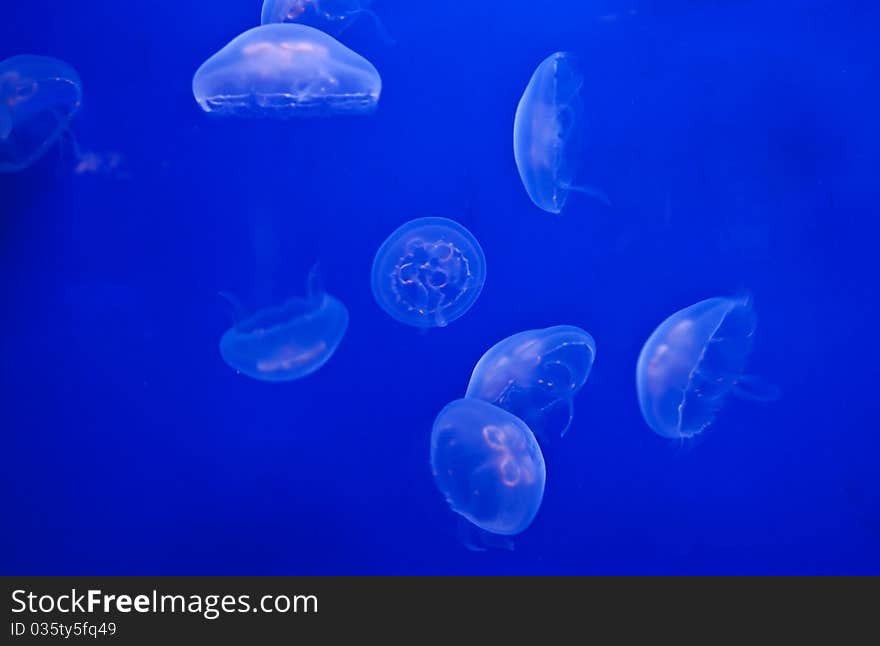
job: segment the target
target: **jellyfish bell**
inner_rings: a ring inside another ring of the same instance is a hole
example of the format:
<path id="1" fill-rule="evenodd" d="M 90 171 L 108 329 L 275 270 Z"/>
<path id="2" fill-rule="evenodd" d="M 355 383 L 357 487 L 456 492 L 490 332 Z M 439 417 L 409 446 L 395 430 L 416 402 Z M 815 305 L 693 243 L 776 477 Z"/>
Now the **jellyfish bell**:
<path id="1" fill-rule="evenodd" d="M 557 52 L 545 59 L 534 72 L 518 104 L 514 121 L 513 139 L 515 161 L 526 192 L 535 205 L 548 212 L 558 214 L 562 212 L 572 191 L 584 193 L 610 206 L 608 198 L 596 188 L 577 185 L 575 181 L 583 148 L 584 124 L 584 112 L 581 91 L 584 81 L 580 66 L 575 56 L 568 52 Z"/>
<path id="2" fill-rule="evenodd" d="M 393 41 L 376 13 L 369 9 L 370 0 L 264 0 L 261 16 L 261 24 L 284 23 L 300 23 L 314 27 L 338 37 L 360 18 L 367 17 L 371 20 L 380 38 L 390 45 Z"/>
<path id="3" fill-rule="evenodd" d="M 349 319 L 347 308 L 337 299 L 325 292 L 321 286 L 317 273 L 314 268 L 309 278 L 308 295 L 304 298 L 293 298 L 279 306 L 267 308 L 237 323 L 222 336 L 220 344 L 220 353 L 225 362 L 236 371 L 258 380 L 272 382 L 283 382 L 302 378 L 317 371 L 331 358 L 346 332 Z"/>
<path id="4" fill-rule="evenodd" d="M 756 320 L 751 296 L 745 293 L 732 297 L 717 297 L 704 300 L 675 313 L 658 326 L 643 347 L 637 363 L 636 380 L 638 398 L 642 414 L 649 427 L 660 436 L 678 440 L 693 438 L 710 426 L 729 395 L 764 401 L 778 398 L 778 391 L 758 378 L 744 372 L 753 343 Z"/>
<path id="5" fill-rule="evenodd" d="M 335 114 L 367 114 L 375 111 L 381 92 L 381 77 L 371 63 L 324 32 L 302 24 L 264 24 L 241 34 L 202 64 L 193 77 L 193 95 L 204 111 L 227 115 L 251 117 L 286 118 L 320 116 Z"/>
<path id="6" fill-rule="evenodd" d="M 544 447 L 567 432 L 573 417 L 573 401 L 590 374 L 596 353 L 596 345 L 591 335 L 577 326 L 561 325 L 543 329 L 524 331 L 505 338 L 487 351 L 476 364 L 467 388 L 466 398 L 476 398 L 498 406 L 523 420 L 539 439 Z"/>
<path id="7" fill-rule="evenodd" d="M 486 263 L 483 251 L 475 237 L 462 225 L 448 218 L 428 217 L 409 221 L 390 234 L 376 253 L 371 272 L 373 294 L 378 304 L 391 316 L 400 322 L 420 328 L 443 327 L 465 314 L 473 305 L 481 293 L 486 278 Z"/>
<path id="8" fill-rule="evenodd" d="M 498 536 L 513 536 L 521 533 L 531 525 L 541 505 L 545 485 L 546 473 L 544 459 L 534 435 L 523 421 L 498 407 L 476 399 L 460 399 L 449 404 L 436 416 L 431 435 L 431 465 L 436 486 L 444 496 L 451 509 L 481 531 Z"/>
<path id="9" fill-rule="evenodd" d="M 78 73 L 68 64 L 55 58 L 31 55 L 18 55 L 0 62 L 0 172 L 14 172 L 22 170 L 39 160 L 52 145 L 59 141 L 68 130 L 70 122 L 80 107 L 82 96 L 81 82 Z"/>

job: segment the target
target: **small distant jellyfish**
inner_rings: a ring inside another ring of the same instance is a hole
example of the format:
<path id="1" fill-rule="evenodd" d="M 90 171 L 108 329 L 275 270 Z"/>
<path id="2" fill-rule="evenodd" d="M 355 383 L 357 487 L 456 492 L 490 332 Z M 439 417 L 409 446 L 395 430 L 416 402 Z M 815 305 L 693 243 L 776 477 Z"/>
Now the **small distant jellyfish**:
<path id="1" fill-rule="evenodd" d="M 69 64 L 54 58 L 30 55 L 18 55 L 0 62 L 0 172 L 15 172 L 23 170 L 41 158 L 49 148 L 67 132 L 70 122 L 80 107 L 82 96 L 81 82 L 78 74 Z"/>
<path id="2" fill-rule="evenodd" d="M 375 67 L 368 61 L 330 36 L 314 28 L 297 24 L 270 24 L 254 28 L 240 35 L 211 57 L 198 69 L 193 78 L 193 95 L 204 111 L 227 115 L 250 117 L 285 118 L 371 113 L 376 109 L 381 93 L 381 79 Z"/>
<path id="3" fill-rule="evenodd" d="M 377 303 L 393 318 L 403 323 L 420 328 L 443 327 L 460 317 L 473 305 L 482 290 L 486 275 L 486 265 L 483 250 L 470 232 L 453 220 L 436 217 L 414 219 L 396 229 L 379 248 L 372 267 L 372 290 Z"/>
<path id="4" fill-rule="evenodd" d="M 560 214 L 565 206 L 571 191 L 583 192 L 609 205 L 608 198 L 595 188 L 575 185 L 575 180 L 583 147 L 583 103 L 580 93 L 584 80 L 573 53 L 557 52 L 545 59 L 534 73 L 518 105 L 514 123 L 514 156 L 520 176 L 527 193 L 536 206 L 550 213 Z"/>
<path id="5" fill-rule="evenodd" d="M 281 382 L 299 379 L 315 372 L 331 358 L 346 332 L 349 318 L 348 310 L 340 301 L 326 293 L 320 285 L 317 272 L 314 268 L 309 277 L 308 294 L 306 298 L 293 298 L 280 306 L 262 310 L 235 325 L 223 335 L 220 344 L 220 353 L 226 363 L 235 370 L 257 380 L 272 382 Z"/>
<path id="6" fill-rule="evenodd" d="M 636 381 L 639 403 L 644 419 L 652 430 L 663 437 L 680 440 L 696 437 L 712 424 L 716 415 L 730 393 L 744 398 L 767 401 L 778 397 L 777 391 L 757 378 L 743 373 L 752 347 L 756 321 L 751 298 L 748 294 L 734 297 L 719 297 L 707 299 L 679 311 L 668 318 L 654 331 L 642 349 L 637 365 Z"/>
<path id="7" fill-rule="evenodd" d="M 474 367 L 465 397 L 479 399 L 500 407 L 522 419 L 541 441 L 543 446 L 564 435 L 570 426 L 573 416 L 573 400 L 588 378 L 596 355 L 596 347 L 592 336 L 583 329 L 573 326 L 564 325 L 517 333 L 501 341 L 488 350 Z"/>
<path id="8" fill-rule="evenodd" d="M 393 42 L 376 13 L 368 9 L 371 0 L 264 0 L 261 17 L 261 24 L 284 23 L 301 23 L 323 30 L 337 37 L 359 18 L 365 15 L 371 19 L 380 37 L 388 43 Z"/>
<path id="9" fill-rule="evenodd" d="M 523 421 L 500 408 L 476 399 L 460 399 L 448 404 L 436 417 L 432 430 L 430 456 L 435 484 L 453 511 L 484 532 L 496 535 L 511 536 L 521 533 L 531 525 L 541 505 L 545 486 L 546 473 L 543 455 L 533 434 Z"/>

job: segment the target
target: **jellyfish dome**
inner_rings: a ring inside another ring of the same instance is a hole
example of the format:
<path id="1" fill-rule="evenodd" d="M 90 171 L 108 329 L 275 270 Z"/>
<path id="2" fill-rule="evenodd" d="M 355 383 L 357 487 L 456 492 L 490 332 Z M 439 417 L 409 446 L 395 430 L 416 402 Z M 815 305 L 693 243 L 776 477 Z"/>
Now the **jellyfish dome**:
<path id="1" fill-rule="evenodd" d="M 557 52 L 545 59 L 534 72 L 518 105 L 515 117 L 513 139 L 515 160 L 525 190 L 535 205 L 548 212 L 558 214 L 562 212 L 571 191 L 586 193 L 606 203 L 608 199 L 595 188 L 574 185 L 583 146 L 583 105 L 580 93 L 583 83 L 583 77 L 573 53 Z"/>
<path id="2" fill-rule="evenodd" d="M 220 343 L 220 353 L 225 362 L 236 371 L 258 380 L 272 382 L 292 381 L 314 373 L 331 358 L 346 332 L 349 319 L 348 311 L 340 301 L 326 293 L 320 286 L 317 274 L 314 270 L 309 276 L 309 292 L 307 298 L 294 298 L 279 306 L 265 309 L 238 323 L 224 334 Z"/>
<path id="3" fill-rule="evenodd" d="M 501 407 L 524 421 L 542 442 L 565 434 L 573 417 L 573 400 L 588 378 L 596 355 L 596 347 L 592 336 L 584 330 L 574 326 L 563 325 L 517 333 L 500 341 L 486 352 L 474 367 L 465 397 L 479 399 Z"/>
<path id="4" fill-rule="evenodd" d="M 486 275 L 486 263 L 482 248 L 471 233 L 455 221 L 446 218 L 428 217 L 413 220 L 396 229 L 379 248 L 372 267 L 372 290 L 377 303 L 391 316 L 400 322 L 420 328 L 443 327 L 463 315 L 474 304 L 482 290 Z"/>
<path id="5" fill-rule="evenodd" d="M 204 111 L 228 115 L 252 117 L 287 118 L 340 114 L 367 114 L 376 109 L 381 92 L 381 79 L 375 67 L 367 60 L 325 33 L 303 24 L 263 24 L 240 35 L 211 57 L 198 69 L 193 78 L 193 95 Z"/>
<path id="6" fill-rule="evenodd" d="M 436 416 L 431 437 L 431 464 L 436 486 L 445 497 L 452 510 L 484 531 L 501 535 L 516 535 L 529 527 L 539 510 L 544 493 L 546 473 L 544 459 L 535 437 L 523 421 L 500 408 L 476 399 L 460 399 L 449 404 Z"/>
<path id="7" fill-rule="evenodd" d="M 0 172 L 16 172 L 26 168 L 38 160 L 63 135 L 80 106 L 82 97 L 81 81 L 76 71 L 69 64 L 54 58 L 30 55 L 19 55 L 0 62 Z"/>
<path id="8" fill-rule="evenodd" d="M 756 321 L 751 299 L 748 295 L 733 297 L 718 297 L 704 300 L 677 312 L 665 320 L 652 334 L 643 347 L 637 363 L 636 383 L 640 408 L 646 422 L 658 435 L 673 439 L 690 438 L 702 432 L 710 425 L 729 394 L 737 394 L 759 400 L 764 396 L 749 392 L 747 387 L 757 386 L 757 381 L 744 375 L 744 370 L 752 345 Z"/>

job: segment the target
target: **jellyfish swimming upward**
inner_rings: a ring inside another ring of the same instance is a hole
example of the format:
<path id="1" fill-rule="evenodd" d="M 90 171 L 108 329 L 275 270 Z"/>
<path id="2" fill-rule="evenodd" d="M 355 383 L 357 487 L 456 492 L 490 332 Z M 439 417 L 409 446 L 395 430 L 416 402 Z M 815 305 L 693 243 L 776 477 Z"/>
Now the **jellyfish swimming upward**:
<path id="1" fill-rule="evenodd" d="M 371 20 L 382 41 L 393 42 L 377 14 L 369 9 L 370 0 L 265 0 L 262 7 L 261 24 L 282 23 L 300 23 L 314 27 L 338 37 L 360 18 L 367 17 Z"/>
<path id="2" fill-rule="evenodd" d="M 523 420 L 543 444 L 566 434 L 573 417 L 573 400 L 588 378 L 595 358 L 596 350 L 595 342 L 590 334 L 578 327 L 565 325 L 517 333 L 504 339 L 488 350 L 475 366 L 466 393 L 466 398 L 476 398 L 500 407 Z"/>
<path id="3" fill-rule="evenodd" d="M 476 301 L 483 287 L 486 274 L 486 263 L 482 248 L 472 234 L 457 222 L 444 218 L 431 217 L 412 220 L 395 230 L 380 247 L 375 257 L 372 269 L 372 290 L 377 303 L 391 316 L 401 322 L 420 328 L 443 327 L 463 315 Z"/>
<path id="4" fill-rule="evenodd" d="M 753 341 L 756 322 L 751 296 L 743 295 L 735 297 L 717 297 L 701 301 L 677 312 L 665 320 L 651 335 L 645 344 L 638 358 L 636 380 L 638 398 L 642 414 L 649 427 L 661 436 L 673 439 L 687 439 L 699 434 L 712 424 L 717 413 L 731 394 L 745 398 L 765 401 L 777 398 L 777 390 L 744 372 Z"/>
<path id="5" fill-rule="evenodd" d="M 195 73 L 192 84 L 194 97 L 204 111 L 246 117 L 290 118 L 342 114 L 366 114 L 376 110 L 381 92 L 381 79 L 376 69 L 370 62 L 325 33 L 308 26 L 297 24 L 268 24 L 250 30 L 237 37 L 206 61 Z"/>
<path id="6" fill-rule="evenodd" d="M 431 435 L 431 463 L 435 484 L 453 511 L 483 531 L 506 536 L 519 534 L 530 526 L 540 507 L 543 497 L 546 475 L 544 459 L 535 437 L 523 421 L 500 408 L 476 399 L 460 399 L 449 404 L 436 416 Z"/>
<path id="7" fill-rule="evenodd" d="M 348 311 L 340 301 L 326 293 L 321 286 L 317 272 L 314 268 L 309 276 L 308 294 L 306 298 L 293 298 L 280 306 L 262 310 L 235 325 L 223 335 L 220 344 L 220 353 L 225 362 L 235 370 L 257 380 L 273 382 L 291 381 L 314 373 L 330 359 L 346 332 L 349 319 Z"/>
<path id="8" fill-rule="evenodd" d="M 29 55 L 19 55 L 0 62 L 0 172 L 14 172 L 22 170 L 39 160 L 66 132 L 72 119 L 80 107 L 82 96 L 81 81 L 76 71 L 66 63 L 54 58 Z"/>
<path id="9" fill-rule="evenodd" d="M 533 74 L 518 105 L 514 122 L 514 157 L 523 184 L 528 195 L 535 205 L 547 212 L 558 214 L 562 212 L 572 190 L 587 194 L 608 204 L 608 198 L 596 188 L 576 185 L 575 181 L 583 148 L 584 112 L 580 91 L 585 81 L 573 53 L 557 52 L 545 59 Z"/>

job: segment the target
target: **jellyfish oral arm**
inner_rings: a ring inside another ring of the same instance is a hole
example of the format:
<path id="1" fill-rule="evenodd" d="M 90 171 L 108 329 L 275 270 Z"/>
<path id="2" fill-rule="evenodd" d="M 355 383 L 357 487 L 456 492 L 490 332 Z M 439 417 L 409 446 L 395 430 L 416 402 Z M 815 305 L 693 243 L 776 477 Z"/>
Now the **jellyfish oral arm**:
<path id="1" fill-rule="evenodd" d="M 566 185 L 559 186 L 564 190 L 584 194 L 599 201 L 608 207 L 613 207 L 612 203 L 606 194 L 599 189 L 588 186 Z"/>

